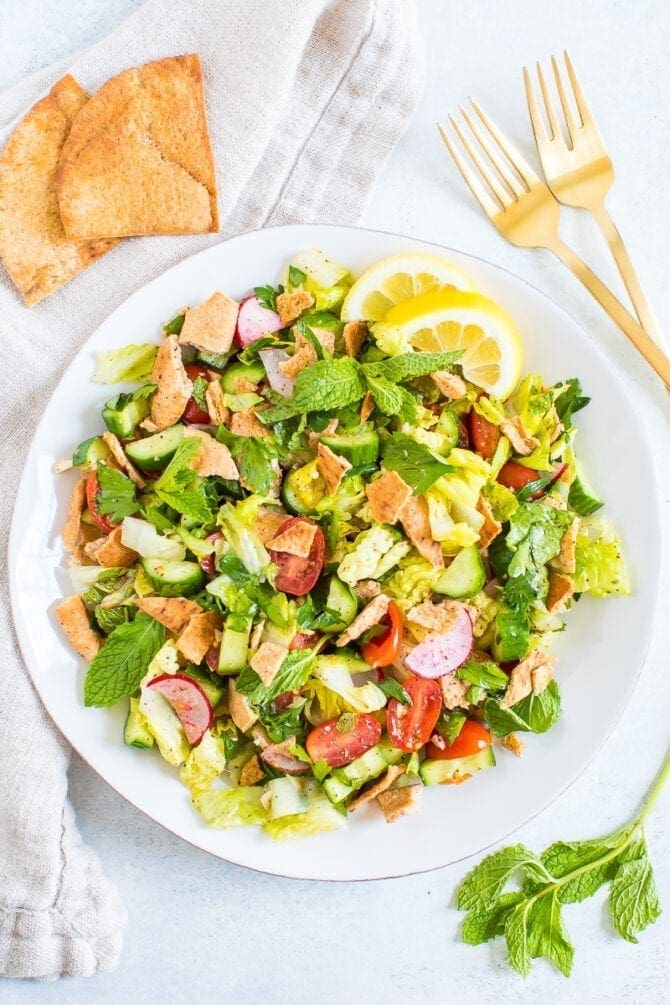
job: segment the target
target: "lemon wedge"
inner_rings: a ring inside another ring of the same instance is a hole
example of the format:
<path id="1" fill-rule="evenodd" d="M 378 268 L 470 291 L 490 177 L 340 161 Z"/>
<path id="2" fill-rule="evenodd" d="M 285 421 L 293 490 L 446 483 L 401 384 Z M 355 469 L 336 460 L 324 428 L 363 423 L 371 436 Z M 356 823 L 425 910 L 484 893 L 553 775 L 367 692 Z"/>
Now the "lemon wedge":
<path id="1" fill-rule="evenodd" d="M 512 393 L 520 377 L 523 360 L 522 342 L 513 321 L 501 307 L 480 293 L 457 290 L 445 290 L 440 292 L 429 292 L 398 304 L 389 310 L 384 319 L 387 323 L 399 326 L 405 336 L 415 349 L 423 351 L 442 351 L 463 350 L 463 355 L 459 361 L 464 377 L 493 396 L 504 399 Z"/>
<path id="2" fill-rule="evenodd" d="M 388 257 L 378 262 L 369 269 L 353 284 L 342 305 L 341 318 L 344 322 L 359 320 L 383 321 L 388 311 L 396 305 L 420 295 L 452 289 L 471 290 L 475 288 L 470 279 L 459 269 L 439 257 L 421 253 L 406 253 Z"/>

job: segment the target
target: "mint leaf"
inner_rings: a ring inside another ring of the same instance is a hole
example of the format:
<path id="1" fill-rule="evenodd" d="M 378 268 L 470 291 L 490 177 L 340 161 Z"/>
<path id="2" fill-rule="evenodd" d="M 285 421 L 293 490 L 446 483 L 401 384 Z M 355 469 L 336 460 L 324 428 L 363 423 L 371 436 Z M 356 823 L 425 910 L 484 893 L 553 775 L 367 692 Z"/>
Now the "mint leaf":
<path id="1" fill-rule="evenodd" d="M 559 553 L 561 539 L 574 518 L 568 511 L 546 506 L 538 503 L 522 503 L 510 518 L 510 529 L 506 536 L 506 544 L 514 553 L 507 570 L 510 578 L 528 576 L 537 578 L 538 570 Z M 541 590 L 537 588 L 536 593 L 540 594 Z"/>
<path id="2" fill-rule="evenodd" d="M 418 414 L 416 401 L 410 392 L 405 388 L 386 379 L 367 376 L 367 383 L 378 408 L 384 415 L 392 417 L 399 417 L 405 422 L 416 425 Z"/>
<path id="3" fill-rule="evenodd" d="M 366 392 L 365 382 L 362 377 L 360 365 L 353 359 L 347 357 L 338 359 L 317 361 L 299 373 L 296 379 L 292 398 L 284 404 L 262 411 L 258 417 L 266 426 L 293 416 L 315 411 L 329 411 L 345 407 L 363 398 Z"/>
<path id="4" fill-rule="evenodd" d="M 577 378 L 571 378 L 565 382 L 565 389 L 558 396 L 555 401 L 555 406 L 559 419 L 567 429 L 572 425 L 572 414 L 588 405 L 591 399 L 583 395 L 581 385 Z"/>
<path id="5" fill-rule="evenodd" d="M 528 916 L 528 946 L 530 954 L 534 959 L 545 955 L 567 978 L 570 974 L 574 957 L 574 948 L 563 923 L 561 907 L 557 889 L 553 888 L 536 900 Z"/>
<path id="6" fill-rule="evenodd" d="M 393 698 L 405 705 L 412 705 L 412 700 L 408 693 L 396 679 L 392 678 L 385 678 L 377 684 L 378 688 L 382 691 L 387 698 Z"/>
<path id="7" fill-rule="evenodd" d="M 414 352 L 403 354 L 377 362 L 365 364 L 363 368 L 366 379 L 373 378 L 381 378 L 391 382 L 398 382 L 425 375 L 441 370 L 449 369 L 464 355 L 461 349 L 453 352 Z"/>
<path id="8" fill-rule="evenodd" d="M 384 467 L 397 472 L 406 483 L 411 486 L 415 495 L 423 494 L 443 475 L 455 469 L 436 455 L 426 446 L 418 442 L 408 435 L 401 433 L 394 433 L 382 443 L 382 455 Z"/>
<path id="9" fill-rule="evenodd" d="M 189 467 L 189 463 L 200 447 L 199 437 L 183 437 L 172 459 L 161 476 L 154 484 L 154 491 L 160 499 L 179 513 L 201 524 L 210 525 L 214 523 L 214 514 L 205 485 L 205 480 Z"/>
<path id="10" fill-rule="evenodd" d="M 450 712 L 442 711 L 435 728 L 437 733 L 444 738 L 448 745 L 453 744 L 460 734 L 464 724 L 467 720 L 467 715 L 461 711 L 457 709 Z"/>
<path id="11" fill-rule="evenodd" d="M 264 685 L 254 670 L 248 666 L 243 669 L 237 679 L 237 690 L 244 695 L 255 705 L 266 705 L 280 694 L 291 691 L 298 691 L 303 687 L 311 673 L 316 659 L 316 652 L 311 649 L 289 651 L 273 681 L 268 687 Z"/>
<path id="12" fill-rule="evenodd" d="M 613 877 L 617 867 L 617 861 L 602 861 L 621 841 L 620 835 L 616 834 L 612 837 L 573 842 L 555 842 L 540 856 L 546 868 L 557 879 L 566 877 L 575 871 L 576 877 L 560 887 L 559 898 L 562 903 L 576 903 L 588 898 Z"/>
<path id="13" fill-rule="evenodd" d="M 523 900 L 505 915 L 504 933 L 508 951 L 508 959 L 511 966 L 521 975 L 525 977 L 530 973 L 531 965 L 531 951 L 529 935 L 529 924 L 533 900 Z"/>
<path id="14" fill-rule="evenodd" d="M 122 624 L 113 630 L 96 655 L 87 672 L 84 687 L 85 706 L 107 707 L 132 694 L 136 691 L 152 660 L 165 641 L 165 627 L 141 611 L 132 622 Z"/>
<path id="15" fill-rule="evenodd" d="M 468 660 L 456 670 L 456 677 L 478 687 L 491 691 L 498 691 L 506 689 L 509 682 L 508 676 L 493 661 L 481 662 L 473 660 Z"/>
<path id="16" fill-rule="evenodd" d="M 203 376 L 199 376 L 193 381 L 192 396 L 201 410 L 208 413 L 208 408 L 205 395 L 208 387 L 208 381 Z"/>
<path id="17" fill-rule="evenodd" d="M 507 915 L 524 897 L 523 892 L 519 891 L 501 895 L 492 908 L 485 912 L 471 912 L 463 922 L 462 931 L 462 940 L 469 945 L 478 945 L 489 941 L 499 935 L 504 934 L 504 928 Z"/>
<path id="18" fill-rule="evenodd" d="M 219 569 L 232 580 L 233 585 L 224 598 L 227 608 L 235 607 L 236 613 L 247 614 L 251 603 L 257 605 L 273 624 L 284 628 L 288 626 L 288 605 L 286 595 L 277 592 L 267 583 L 260 583 L 257 578 L 248 571 L 241 560 L 234 554 L 228 553 L 219 560 Z"/>
<path id="19" fill-rule="evenodd" d="M 643 840 L 637 844 L 640 856 L 631 861 L 625 861 L 619 867 L 611 884 L 609 902 L 610 915 L 614 928 L 623 938 L 633 943 L 638 943 L 637 935 L 647 927 L 655 922 L 661 913 L 659 898 L 645 842 Z"/>
<path id="20" fill-rule="evenodd" d="M 532 852 L 521 845 L 514 845 L 496 852 L 488 856 L 467 875 L 458 892 L 457 906 L 460 910 L 487 911 L 492 909 L 507 883 L 518 869 L 524 868 L 530 877 L 541 881 L 550 878 L 540 859 Z"/>
<path id="21" fill-rule="evenodd" d="M 560 692 L 556 681 L 552 680 L 546 689 L 539 694 L 532 694 L 508 709 L 501 709 L 497 701 L 491 698 L 486 699 L 483 708 L 485 720 L 496 736 L 504 736 L 513 731 L 521 731 L 537 733 L 544 733 L 553 726 L 560 716 L 561 708 Z"/>
<path id="22" fill-rule="evenodd" d="M 100 489 L 96 496 L 96 508 L 101 515 L 108 516 L 113 523 L 120 523 L 124 517 L 138 512 L 140 508 L 137 498 L 135 486 L 131 479 L 116 469 L 100 464 L 97 469 L 97 476 Z"/>
<path id="23" fill-rule="evenodd" d="M 185 312 L 176 316 L 169 322 L 164 325 L 163 330 L 166 336 L 174 335 L 180 335 L 185 319 Z"/>

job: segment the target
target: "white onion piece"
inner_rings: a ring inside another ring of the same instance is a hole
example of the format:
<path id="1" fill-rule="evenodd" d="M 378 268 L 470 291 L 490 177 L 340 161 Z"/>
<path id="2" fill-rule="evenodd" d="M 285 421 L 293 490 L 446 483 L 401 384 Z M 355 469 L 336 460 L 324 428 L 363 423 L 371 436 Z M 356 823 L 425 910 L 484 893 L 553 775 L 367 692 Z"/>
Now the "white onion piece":
<path id="1" fill-rule="evenodd" d="M 287 398 L 291 397 L 296 379 L 288 376 L 280 369 L 280 364 L 289 360 L 289 355 L 282 349 L 269 348 L 262 350 L 258 353 L 265 369 L 270 387 L 279 394 Z"/>

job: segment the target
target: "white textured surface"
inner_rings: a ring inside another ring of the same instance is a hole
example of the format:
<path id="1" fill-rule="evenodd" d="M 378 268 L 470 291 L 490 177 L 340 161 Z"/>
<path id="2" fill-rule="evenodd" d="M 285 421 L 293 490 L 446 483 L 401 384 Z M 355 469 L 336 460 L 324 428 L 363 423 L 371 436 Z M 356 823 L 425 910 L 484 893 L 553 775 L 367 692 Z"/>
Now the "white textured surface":
<path id="1" fill-rule="evenodd" d="M 668 913 L 633 946 L 611 935 L 602 897 L 566 909 L 566 920 L 578 952 L 569 984 L 540 961 L 525 984 L 502 965 L 502 945 L 472 949 L 456 941 L 459 914 L 453 908 L 453 890 L 468 867 L 458 865 L 427 876 L 371 884 L 333 885 L 280 881 L 225 865 L 171 837 L 127 805 L 75 759 L 71 775 L 72 795 L 83 834 L 96 848 L 109 875 L 117 882 L 130 915 L 124 955 L 115 974 L 45 986 L 0 982 L 0 1000 L 14 1002 L 204 1001 L 217 995 L 243 1002 L 301 1003 L 346 1001 L 354 996 L 368 1003 L 528 1001 L 658 1002 L 665 1000 L 670 976 Z M 667 173 L 669 87 L 665 63 L 670 11 L 662 0 L 625 5 L 614 0 L 548 2 L 524 0 L 447 5 L 443 0 L 420 0 L 428 43 L 428 86 L 414 123 L 386 170 L 364 222 L 370 226 L 407 232 L 487 257 L 529 279 L 566 307 L 620 362 L 658 451 L 667 525 L 670 495 L 668 399 L 620 335 L 549 256 L 506 246 L 475 208 L 439 145 L 433 123 L 472 92 L 531 154 L 519 72 L 521 65 L 567 45 L 577 65 L 619 173 L 610 203 L 664 326 L 670 324 L 670 293 L 666 262 L 669 187 Z M 663 600 L 647 664 L 631 706 L 594 764 L 558 802 L 517 836 L 538 851 L 554 839 L 586 837 L 615 827 L 628 816 L 666 752 L 670 711 L 667 683 L 670 634 Z M 0 29 L 3 47 L 2 85 L 95 39 L 137 5 L 133 0 L 28 0 L 1 4 Z M 663 902 L 670 905 L 670 798 L 667 794 L 650 823 L 649 838 Z M 564 229 L 606 278 L 613 276 L 589 218 L 572 214 Z M 670 586 L 666 559 L 662 598 Z"/>

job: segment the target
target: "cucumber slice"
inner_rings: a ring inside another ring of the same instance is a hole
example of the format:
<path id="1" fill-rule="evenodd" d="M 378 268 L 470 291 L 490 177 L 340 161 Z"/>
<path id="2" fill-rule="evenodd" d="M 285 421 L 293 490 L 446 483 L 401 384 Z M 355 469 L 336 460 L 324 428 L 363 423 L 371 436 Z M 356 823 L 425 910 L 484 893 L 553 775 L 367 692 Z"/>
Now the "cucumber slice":
<path id="1" fill-rule="evenodd" d="M 354 790 L 358 789 L 384 772 L 388 766 L 388 761 L 377 744 L 342 768 L 333 769 L 332 776 L 350 787 Z"/>
<path id="2" fill-rule="evenodd" d="M 156 471 L 165 468 L 175 453 L 183 436 L 183 425 L 175 425 L 151 436 L 127 444 L 125 448 L 127 455 L 142 469 L 148 471 Z"/>
<path id="3" fill-rule="evenodd" d="M 604 504 L 592 491 L 583 478 L 577 474 L 569 489 L 568 500 L 568 506 L 578 514 L 584 516 L 591 515 L 601 508 Z"/>
<path id="4" fill-rule="evenodd" d="M 326 795 L 332 804 L 336 805 L 341 803 L 345 800 L 355 791 L 353 787 L 340 779 L 332 776 L 329 776 L 321 783 Z"/>
<path id="5" fill-rule="evenodd" d="M 481 556 L 476 545 L 472 545 L 461 550 L 448 567 L 440 576 L 434 587 L 434 592 L 456 599 L 471 598 L 481 591 L 486 581 L 486 573 Z"/>
<path id="6" fill-rule="evenodd" d="M 109 431 L 121 439 L 131 439 L 135 434 L 135 430 L 139 423 L 149 415 L 150 409 L 150 402 L 148 398 L 133 399 L 132 396 L 120 394 L 106 402 L 103 408 L 102 417 Z"/>
<path id="7" fill-rule="evenodd" d="M 185 672 L 189 677 L 193 678 L 205 693 L 214 709 L 221 700 L 225 692 L 225 682 L 218 683 L 213 681 L 209 674 L 193 666 L 189 666 Z"/>
<path id="8" fill-rule="evenodd" d="M 239 615 L 229 614 L 224 625 L 224 630 L 220 645 L 218 673 L 224 675 L 239 673 L 248 663 L 248 651 L 250 635 L 253 622 L 253 618 Z"/>
<path id="9" fill-rule="evenodd" d="M 238 386 L 238 380 L 243 379 L 257 385 L 264 380 L 266 375 L 264 366 L 259 360 L 250 364 L 246 365 L 240 362 L 236 362 L 227 367 L 221 378 L 221 382 L 224 392 L 232 394 L 236 394 L 240 393 Z"/>
<path id="10" fill-rule="evenodd" d="M 285 476 L 281 490 L 282 500 L 287 510 L 295 515 L 307 515 L 313 513 L 319 503 L 326 493 L 326 485 L 318 471 L 316 459 L 303 466 L 292 470 Z"/>
<path id="11" fill-rule="evenodd" d="M 154 738 L 150 731 L 146 722 L 145 718 L 139 710 L 139 698 L 130 697 L 130 707 L 124 729 L 124 741 L 125 745 L 135 747 L 141 749 L 151 749 L 154 745 Z"/>
<path id="12" fill-rule="evenodd" d="M 320 441 L 335 453 L 342 456 L 350 462 L 354 467 L 375 462 L 379 455 L 379 436 L 372 424 L 368 423 L 346 433 L 323 436 Z"/>
<path id="13" fill-rule="evenodd" d="M 433 431 L 446 439 L 445 447 L 453 448 L 458 445 L 460 437 L 460 428 L 458 418 L 451 407 L 445 407 Z"/>
<path id="14" fill-rule="evenodd" d="M 82 469 L 94 469 L 99 461 L 103 461 L 108 459 L 110 455 L 109 449 L 101 437 L 95 436 L 87 439 L 78 445 L 73 454 L 72 461 L 73 466 Z"/>
<path id="15" fill-rule="evenodd" d="M 142 558 L 141 564 L 154 589 L 162 596 L 170 597 L 181 596 L 187 596 L 196 592 L 204 586 L 206 581 L 206 575 L 198 563 L 186 561 L 178 561 L 166 562 L 160 559 Z"/>
<path id="16" fill-rule="evenodd" d="M 493 748 L 489 747 L 484 750 L 469 756 L 447 760 L 427 759 L 421 765 L 419 771 L 422 780 L 425 785 L 456 783 L 462 781 L 468 776 L 496 764 Z"/>
<path id="17" fill-rule="evenodd" d="M 352 623 L 358 611 L 358 601 L 351 588 L 341 581 L 337 576 L 333 576 L 330 581 L 325 607 L 340 614 L 341 620 L 329 629 L 333 632 L 343 632 L 347 626 Z"/>

